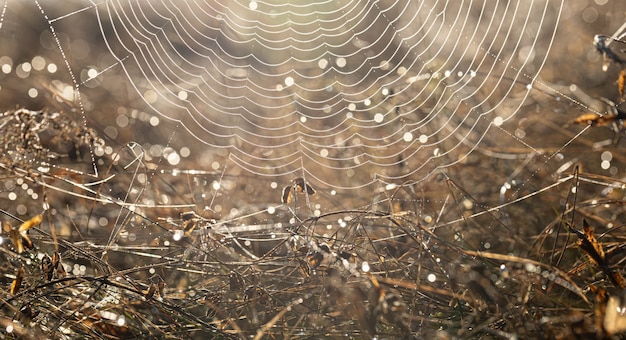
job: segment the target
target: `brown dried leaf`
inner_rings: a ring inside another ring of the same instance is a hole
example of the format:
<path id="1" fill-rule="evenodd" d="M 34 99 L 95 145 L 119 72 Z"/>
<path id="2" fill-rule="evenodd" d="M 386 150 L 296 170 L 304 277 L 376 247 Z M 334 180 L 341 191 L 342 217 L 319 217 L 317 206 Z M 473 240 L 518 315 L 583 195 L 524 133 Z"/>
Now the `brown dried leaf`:
<path id="1" fill-rule="evenodd" d="M 55 251 L 52 258 L 52 265 L 56 271 L 57 278 L 62 279 L 66 277 L 67 273 L 61 261 L 61 257 L 58 252 Z"/>
<path id="2" fill-rule="evenodd" d="M 15 245 L 17 251 L 19 255 L 20 254 L 24 251 L 24 246 L 22 240 L 22 238 L 17 230 L 13 229 L 9 230 L 9 235 Z"/>
<path id="3" fill-rule="evenodd" d="M 292 188 L 291 186 L 288 186 L 284 187 L 282 192 L 281 201 L 282 203 L 287 204 L 291 202 L 292 200 Z"/>
<path id="4" fill-rule="evenodd" d="M 29 250 L 34 248 L 34 245 L 32 241 L 29 237 L 26 230 L 22 232 L 19 232 L 20 239 L 20 244 L 18 247 L 18 252 L 21 253 L 24 249 L 29 249 Z M 21 250 L 19 249 L 20 247 L 21 245 Z"/>
<path id="5" fill-rule="evenodd" d="M 43 218 L 42 214 L 39 214 L 26 221 L 21 224 L 18 230 L 21 233 L 25 232 L 30 229 L 38 225 L 42 222 Z"/>
<path id="6" fill-rule="evenodd" d="M 583 231 L 581 232 L 570 227 L 570 231 L 574 232 L 579 238 L 579 245 L 587 255 L 592 263 L 599 267 L 615 286 L 622 288 L 624 288 L 626 285 L 622 276 L 617 270 L 613 270 L 606 260 L 606 256 L 602 247 L 595 237 L 593 230 L 586 220 L 583 220 Z"/>
<path id="7" fill-rule="evenodd" d="M 313 269 L 315 269 L 319 267 L 321 263 L 324 258 L 323 254 L 317 251 L 313 253 L 308 255 L 307 258 L 309 266 Z"/>
<path id="8" fill-rule="evenodd" d="M 28 230 L 40 224 L 43 219 L 42 214 L 39 214 L 26 221 L 21 224 L 18 229 L 14 229 L 9 223 L 3 223 L 3 230 L 9 234 L 15 245 L 17 252 L 21 254 L 25 249 L 33 249 L 34 245 L 28 234 Z"/>
<path id="9" fill-rule="evenodd" d="M 576 124 L 596 126 L 608 126 L 619 119 L 617 114 L 606 114 L 602 115 L 595 113 L 587 113 L 579 116 L 574 119 L 572 123 Z"/>
<path id="10" fill-rule="evenodd" d="M 48 281 L 52 280 L 55 270 L 54 266 L 53 265 L 52 260 L 48 254 L 45 254 L 42 260 L 41 264 L 42 268 L 42 272 L 43 272 L 46 279 Z"/>
<path id="11" fill-rule="evenodd" d="M 304 178 L 300 177 L 293 179 L 293 183 L 295 191 L 299 193 L 305 193 L 309 195 L 313 195 L 316 191 L 310 186 L 305 182 Z"/>
<path id="12" fill-rule="evenodd" d="M 598 242 L 593 232 L 593 228 L 588 224 L 586 220 L 583 220 L 583 229 L 582 238 L 579 233 L 579 245 L 587 254 L 592 262 L 593 262 L 600 267 L 604 266 L 606 264 L 605 259 L 605 255 L 601 245 Z"/>
<path id="13" fill-rule="evenodd" d="M 21 285 L 25 275 L 24 271 L 22 267 L 21 266 L 17 272 L 16 271 L 16 276 L 12 283 L 10 287 L 10 292 L 13 296 L 14 295 L 18 293 L 21 287 Z"/>
<path id="14" fill-rule="evenodd" d="M 293 195 L 297 193 L 303 193 L 307 195 L 312 195 L 316 193 L 315 189 L 314 189 L 309 185 L 306 182 L 303 177 L 299 177 L 292 180 L 292 185 L 284 187 L 282 191 L 281 202 L 285 204 L 290 203 L 293 199 Z"/>

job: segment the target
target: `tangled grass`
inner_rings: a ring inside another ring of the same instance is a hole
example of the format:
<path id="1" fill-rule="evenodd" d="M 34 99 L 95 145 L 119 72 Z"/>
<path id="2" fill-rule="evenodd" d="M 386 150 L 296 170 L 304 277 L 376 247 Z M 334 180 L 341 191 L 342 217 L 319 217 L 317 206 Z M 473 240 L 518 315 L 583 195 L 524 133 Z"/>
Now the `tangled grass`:
<path id="1" fill-rule="evenodd" d="M 372 204 L 356 209 L 342 209 L 342 197 L 324 197 L 299 178 L 287 186 L 288 203 L 275 204 L 281 193 L 259 197 L 257 203 L 239 207 L 223 217 L 189 203 L 194 183 L 213 183 L 220 173 L 159 171 L 156 162 L 146 162 L 138 145 L 129 145 L 114 152 L 104 152 L 109 146 L 93 132 L 63 113 L 20 109 L 2 114 L 1 199 L 3 203 L 2 274 L 2 337 L 7 338 L 327 338 L 617 338 L 626 328 L 623 303 L 623 283 L 620 268 L 624 260 L 624 228 L 614 222 L 624 213 L 622 191 L 626 184 L 617 179 L 585 173 L 563 171 L 554 182 L 508 203 L 485 209 L 487 197 L 472 195 L 463 185 L 463 180 L 444 176 L 419 188 L 395 187 L 373 194 Z M 223 200 L 247 189 L 221 178 Z M 539 227 L 531 227 L 533 218 L 522 219 L 526 209 L 535 209 Z M 547 202 L 552 213 L 541 214 L 536 201 Z M 609 227 L 602 233 L 594 233 L 590 224 Z"/>

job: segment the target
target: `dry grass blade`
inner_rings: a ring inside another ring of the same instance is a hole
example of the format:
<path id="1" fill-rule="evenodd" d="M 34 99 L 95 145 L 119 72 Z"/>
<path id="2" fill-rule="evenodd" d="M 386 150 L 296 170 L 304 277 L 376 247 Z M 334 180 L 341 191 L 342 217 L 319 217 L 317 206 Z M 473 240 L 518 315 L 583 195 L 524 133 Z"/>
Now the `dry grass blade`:
<path id="1" fill-rule="evenodd" d="M 586 296 L 584 292 L 572 278 L 565 272 L 553 266 L 530 259 L 509 255 L 477 251 L 463 250 L 463 253 L 469 256 L 481 257 L 501 261 L 518 263 L 531 265 L 538 268 L 544 268 L 553 272 L 564 281 L 559 282 L 558 284 L 578 295 L 585 303 L 591 305 L 591 303 Z"/>

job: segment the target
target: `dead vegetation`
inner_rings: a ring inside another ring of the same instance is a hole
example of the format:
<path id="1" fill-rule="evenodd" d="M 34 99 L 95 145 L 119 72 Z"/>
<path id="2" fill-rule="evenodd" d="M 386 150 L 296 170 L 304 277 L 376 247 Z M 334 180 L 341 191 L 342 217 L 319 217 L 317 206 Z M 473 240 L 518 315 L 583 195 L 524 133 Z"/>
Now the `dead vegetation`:
<path id="1" fill-rule="evenodd" d="M 419 192 L 400 187 L 389 191 L 375 204 L 357 209 L 344 209 L 329 202 L 302 178 L 294 180 L 266 204 L 243 207 L 223 218 L 194 212 L 193 205 L 178 204 L 175 193 L 189 192 L 184 182 L 197 183 L 203 175 L 187 175 L 187 181 L 168 181 L 131 146 L 111 155 L 100 155 L 99 150 L 107 147 L 97 135 L 63 114 L 20 109 L 3 114 L 2 190 L 4 229 L 2 247 L 2 336 L 10 338 L 243 338 L 374 338 L 613 338 L 626 330 L 623 295 L 624 228 L 616 222 L 623 213 L 622 185 L 620 180 L 577 172 L 561 174 L 550 193 L 555 217 L 535 234 L 522 231 L 523 220 L 507 222 L 494 210 L 478 208 L 482 203 L 450 177 L 438 182 L 450 204 L 430 207 L 428 202 L 435 189 L 426 186 Z M 610 182 L 612 190 L 604 198 L 594 197 L 594 185 Z M 314 204 L 326 205 L 319 214 L 311 214 Z M 537 192 L 522 202 L 545 199 Z M 240 190 L 235 186 L 224 194 L 225 198 Z M 161 195 L 168 192 L 173 196 L 165 204 Z M 605 232 L 599 234 L 591 225 L 604 227 Z M 512 210 L 522 208 L 521 202 L 506 209 Z M 85 172 L 94 163 L 99 171 Z"/>

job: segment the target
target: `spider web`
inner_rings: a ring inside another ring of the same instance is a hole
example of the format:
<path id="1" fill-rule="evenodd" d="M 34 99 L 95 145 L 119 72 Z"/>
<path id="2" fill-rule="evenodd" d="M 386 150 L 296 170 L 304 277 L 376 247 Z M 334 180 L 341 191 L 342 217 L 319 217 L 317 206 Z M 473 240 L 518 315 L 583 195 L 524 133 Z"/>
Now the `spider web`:
<path id="1" fill-rule="evenodd" d="M 472 189 L 463 196 L 485 197 L 480 212 L 495 210 L 540 191 L 579 161 L 589 162 L 588 169 L 619 174 L 619 154 L 602 152 L 612 141 L 601 130 L 572 132 L 564 127 L 580 110 L 604 115 L 612 108 L 570 84 L 607 83 L 611 72 L 597 72 L 601 57 L 593 48 L 589 32 L 608 32 L 599 22 L 597 8 L 586 4 L 564 8 L 562 1 L 527 1 L 516 3 L 424 1 L 413 3 L 387 1 L 269 2 L 149 2 L 115 1 L 67 2 L 63 7 L 41 1 L 23 2 L 4 1 L 0 15 L 2 46 L 1 101 L 34 108 L 55 106 L 66 110 L 85 126 L 100 132 L 109 145 L 83 152 L 83 165 L 61 158 L 58 171 L 99 177 L 109 164 L 100 156 L 109 156 L 127 167 L 145 161 L 106 198 L 124 206 L 191 208 L 226 220 L 250 205 L 279 203 L 283 186 L 289 185 L 294 177 L 304 177 L 319 193 L 305 199 L 306 207 L 294 207 L 299 213 L 320 215 L 325 209 L 363 207 L 393 200 L 430 217 L 444 214 L 448 198 L 424 199 L 432 191 L 442 191 L 439 180 L 446 177 Z M 581 21 L 597 24 L 592 29 L 575 23 Z M 571 44 L 572 34 L 587 43 Z M 565 72 L 565 63 L 581 65 Z M 137 198 L 123 194 L 125 185 Z M 609 32 L 622 25 L 618 18 Z M 485 174 L 495 175 L 488 181 L 481 181 Z M 455 215 L 446 224 L 463 219 Z M 559 21 L 581 15 L 583 19 Z M 558 51 L 548 58 L 551 47 Z M 438 202 L 428 208 L 424 202 Z"/>
<path id="2" fill-rule="evenodd" d="M 126 207 L 152 206 L 193 209 L 226 220 L 250 208 L 262 212 L 280 202 L 282 188 L 302 176 L 318 193 L 293 204 L 296 213 L 306 216 L 332 210 L 397 203 L 396 209 L 412 209 L 428 217 L 444 215 L 449 197 L 429 197 L 431 192 L 448 191 L 439 181 L 447 178 L 473 190 L 462 194 L 483 211 L 494 211 L 553 184 L 554 179 L 583 159 L 591 170 L 619 172 L 618 154 L 598 156 L 612 140 L 595 131 L 587 138 L 586 129 L 574 133 L 564 128 L 578 110 L 604 115 L 612 108 L 570 84 L 607 83 L 611 72 L 597 72 L 601 57 L 593 48 L 589 32 L 608 32 L 599 23 L 597 7 L 585 4 L 564 8 L 562 1 L 546 0 L 517 2 L 365 1 L 280 2 L 242 1 L 229 2 L 115 1 L 67 2 L 63 7 L 46 2 L 3 2 L 1 20 L 3 102 L 35 108 L 55 106 L 102 134 L 108 145 L 81 153 L 85 163 L 78 167 L 73 160 L 61 158 L 58 171 L 94 176 L 100 180 L 110 164 L 103 155 L 131 168 L 142 164 L 104 198 Z M 579 21 L 596 23 L 596 27 L 584 29 Z M 570 44 L 572 34 L 585 43 Z M 581 66 L 564 72 L 566 63 Z M 458 222 L 463 217 L 455 215 L 446 224 Z M 622 25 L 618 18 L 609 32 Z M 138 194 L 132 200 L 123 190 Z M 583 19 L 560 21 L 580 15 Z M 483 182 L 486 173 L 494 178 Z"/>
<path id="3" fill-rule="evenodd" d="M 500 125 L 516 112 L 529 93 L 547 55 L 558 20 L 559 1 L 532 1 L 520 3 L 423 1 L 417 3 L 393 1 L 336 1 L 275 3 L 258 1 L 214 2 L 108 1 L 93 4 L 104 41 L 130 84 L 161 119 L 174 122 L 210 149 L 226 149 L 229 162 L 256 176 L 302 176 L 319 186 L 340 189 L 362 187 L 378 181 L 389 183 L 419 182 L 436 172 L 462 160 L 484 139 L 493 124 Z"/>

